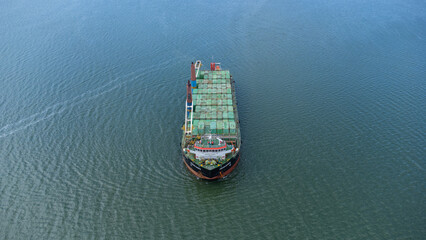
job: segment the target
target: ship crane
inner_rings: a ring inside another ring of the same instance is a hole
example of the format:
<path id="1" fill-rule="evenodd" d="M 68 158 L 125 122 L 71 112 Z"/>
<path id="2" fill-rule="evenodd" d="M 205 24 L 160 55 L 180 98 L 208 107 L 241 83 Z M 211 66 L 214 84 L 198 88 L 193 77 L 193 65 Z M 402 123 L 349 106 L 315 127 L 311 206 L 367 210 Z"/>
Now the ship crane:
<path id="1" fill-rule="evenodd" d="M 185 120 L 184 129 L 185 133 L 187 136 L 191 136 L 192 132 L 193 113 L 192 94 L 191 84 L 190 83 L 188 79 L 187 90 L 187 98 L 185 108 Z"/>
<path id="2" fill-rule="evenodd" d="M 196 76 L 198 75 L 200 67 L 201 67 L 201 62 L 199 59 L 195 64 L 191 62 L 191 81 L 188 81 L 187 88 L 187 99 L 185 109 L 185 125 L 184 127 L 185 135 L 189 137 L 192 135 L 193 123 L 193 112 L 192 93 L 192 89 L 196 88 Z M 194 71 L 197 69 L 197 72 Z"/>

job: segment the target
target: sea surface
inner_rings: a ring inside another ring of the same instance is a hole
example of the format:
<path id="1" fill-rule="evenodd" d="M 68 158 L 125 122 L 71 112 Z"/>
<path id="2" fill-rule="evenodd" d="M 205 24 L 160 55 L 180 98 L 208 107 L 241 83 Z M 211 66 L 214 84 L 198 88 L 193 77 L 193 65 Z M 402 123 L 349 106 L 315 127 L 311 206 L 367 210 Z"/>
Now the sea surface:
<path id="1" fill-rule="evenodd" d="M 178 1 L 104 1 L 1 0 L 0 5 L 0 239 L 426 239 L 426 2 L 422 0 L 364 0 Z M 183 164 L 179 147 L 184 116 L 185 85 L 190 76 L 190 62 L 200 59 L 207 69 L 211 61 L 220 62 L 223 68 L 230 70 L 235 80 L 243 144 L 240 164 L 231 175 L 220 181 L 208 182 L 193 177 Z"/>

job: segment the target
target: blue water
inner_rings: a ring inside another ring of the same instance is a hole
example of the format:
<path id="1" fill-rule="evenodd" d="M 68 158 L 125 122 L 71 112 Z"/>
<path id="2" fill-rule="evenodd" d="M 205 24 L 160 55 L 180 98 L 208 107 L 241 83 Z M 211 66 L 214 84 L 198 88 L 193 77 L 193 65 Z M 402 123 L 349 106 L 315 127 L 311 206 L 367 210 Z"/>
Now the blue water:
<path id="1" fill-rule="evenodd" d="M 424 239 L 426 232 L 426 6 L 424 1 L 371 0 L 335 1 L 317 0 L 291 1 L 46 1 L 5 1 L 0 2 L 0 239 L 260 239 Z M 235 171 L 225 179 L 217 182 L 206 182 L 195 178 L 184 168 L 179 149 L 184 110 L 185 84 L 190 76 L 190 61 L 202 60 L 206 68 L 212 60 L 230 70 L 235 80 L 243 144 L 241 160 Z"/>

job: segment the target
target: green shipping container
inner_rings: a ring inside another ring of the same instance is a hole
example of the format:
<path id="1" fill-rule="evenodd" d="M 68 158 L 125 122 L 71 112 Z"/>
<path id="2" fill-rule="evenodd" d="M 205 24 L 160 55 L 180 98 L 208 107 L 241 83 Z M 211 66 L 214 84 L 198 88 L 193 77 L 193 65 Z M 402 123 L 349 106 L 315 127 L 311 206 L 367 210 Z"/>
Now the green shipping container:
<path id="1" fill-rule="evenodd" d="M 198 126 L 198 130 L 199 134 L 204 134 L 204 130 L 205 124 L 204 126 L 204 121 L 199 121 Z"/>
<path id="2" fill-rule="evenodd" d="M 192 135 L 198 135 L 199 133 L 198 128 L 194 128 L 192 131 Z"/>
<path id="3" fill-rule="evenodd" d="M 197 128 L 198 128 L 199 120 L 193 120 L 193 126 Z"/>
<path id="4" fill-rule="evenodd" d="M 227 120 L 223 120 L 223 134 L 229 134 L 229 122 Z"/>
<path id="5" fill-rule="evenodd" d="M 198 123 L 198 129 L 203 129 L 204 127 L 204 120 L 199 120 Z"/>
<path id="6" fill-rule="evenodd" d="M 216 123 L 217 122 L 214 121 L 210 122 L 210 131 L 212 134 L 216 134 L 217 132 Z"/>
<path id="7" fill-rule="evenodd" d="M 217 111 L 217 119 L 223 119 L 223 112 L 221 111 Z"/>
<path id="8" fill-rule="evenodd" d="M 232 112 L 228 112 L 228 118 L 230 119 L 234 119 L 234 113 Z"/>
<path id="9" fill-rule="evenodd" d="M 236 132 L 236 126 L 235 121 L 231 121 L 230 123 L 229 121 L 229 126 L 230 132 L 231 134 L 235 134 Z"/>
<path id="10" fill-rule="evenodd" d="M 218 122 L 217 120 L 217 133 L 219 134 L 223 134 L 223 121 L 219 120 Z"/>
<path id="11" fill-rule="evenodd" d="M 204 132 L 204 134 L 211 134 L 211 130 L 209 125 L 205 125 Z"/>

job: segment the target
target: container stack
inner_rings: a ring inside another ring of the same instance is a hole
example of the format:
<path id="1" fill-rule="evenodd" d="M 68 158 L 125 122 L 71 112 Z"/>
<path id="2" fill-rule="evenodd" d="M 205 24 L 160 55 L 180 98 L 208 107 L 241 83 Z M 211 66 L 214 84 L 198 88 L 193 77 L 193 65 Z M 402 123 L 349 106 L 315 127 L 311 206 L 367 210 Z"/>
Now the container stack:
<path id="1" fill-rule="evenodd" d="M 228 70 L 222 70 L 220 71 L 201 71 L 197 79 L 197 88 L 193 89 L 193 103 L 194 107 L 193 118 L 193 124 L 192 135 L 214 134 L 225 135 L 236 135 L 236 125 L 234 107 L 235 103 L 235 99 L 232 93 L 231 77 Z"/>

